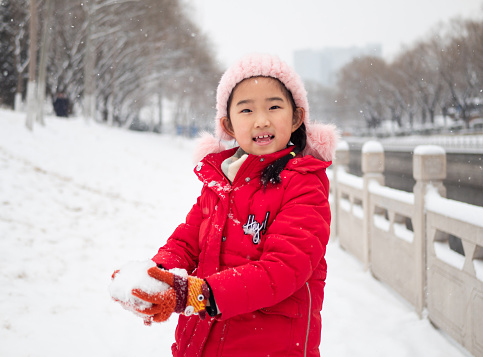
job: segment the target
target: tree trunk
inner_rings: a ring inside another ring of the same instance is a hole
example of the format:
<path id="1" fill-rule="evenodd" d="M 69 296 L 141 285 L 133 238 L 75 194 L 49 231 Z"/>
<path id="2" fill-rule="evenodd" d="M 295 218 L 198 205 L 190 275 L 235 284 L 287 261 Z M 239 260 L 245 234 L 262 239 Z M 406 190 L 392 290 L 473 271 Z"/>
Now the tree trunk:
<path id="1" fill-rule="evenodd" d="M 158 132 L 161 133 L 163 129 L 163 97 L 161 93 L 159 91 L 158 93 L 158 108 L 159 114 L 158 112 L 159 118 L 157 128 Z"/>
<path id="2" fill-rule="evenodd" d="M 35 118 L 36 112 L 36 71 L 37 45 L 38 47 L 37 38 L 37 16 L 38 18 L 36 0 L 30 0 L 30 35 L 29 54 L 30 58 L 29 67 L 29 78 L 27 88 L 27 114 L 26 125 L 29 130 L 33 130 L 33 123 Z"/>
<path id="3" fill-rule="evenodd" d="M 23 86 L 23 74 L 22 72 L 18 72 L 17 77 L 17 88 L 15 98 L 14 107 L 14 111 L 18 112 L 22 110 L 23 108 L 22 98 Z"/>
<path id="4" fill-rule="evenodd" d="M 423 108 L 421 110 L 421 122 L 423 125 L 426 124 L 427 115 L 427 111 Z"/>
<path id="5" fill-rule="evenodd" d="M 51 20 L 53 12 L 52 0 L 46 0 L 45 6 L 47 15 L 45 18 L 42 33 L 42 37 L 40 45 L 40 60 L 39 64 L 38 87 L 38 91 L 37 98 L 38 102 L 37 113 L 37 120 L 41 125 L 45 125 L 44 116 L 44 107 L 46 84 L 47 53 L 48 53 L 50 47 L 51 37 L 49 29 L 51 25 Z"/>
<path id="6" fill-rule="evenodd" d="M 435 113 L 434 109 L 428 109 L 429 116 L 431 124 L 433 124 L 434 126 Z"/>
<path id="7" fill-rule="evenodd" d="M 95 0 L 91 0 L 88 4 L 87 13 L 87 28 L 84 70 L 84 92 L 83 109 L 85 121 L 94 118 L 96 105 L 94 93 L 95 89 L 95 78 L 93 74 L 95 70 L 95 47 L 92 40 L 92 36 L 94 23 L 93 19 L 95 8 Z"/>
<path id="8" fill-rule="evenodd" d="M 21 92 L 17 92 L 15 95 L 14 106 L 14 110 L 15 112 L 19 112 L 22 111 L 23 107 L 22 98 L 22 94 Z"/>
<path id="9" fill-rule="evenodd" d="M 108 97 L 106 105 L 107 111 L 107 122 L 108 126 L 113 126 L 114 122 L 114 112 L 113 114 L 114 109 L 113 102 L 113 98 L 114 94 L 113 93 Z"/>

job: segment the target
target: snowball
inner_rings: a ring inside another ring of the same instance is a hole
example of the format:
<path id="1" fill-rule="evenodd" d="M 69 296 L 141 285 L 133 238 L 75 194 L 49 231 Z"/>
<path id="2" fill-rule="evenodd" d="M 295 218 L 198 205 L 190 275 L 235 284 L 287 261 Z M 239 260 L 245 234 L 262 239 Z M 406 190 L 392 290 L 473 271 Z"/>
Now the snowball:
<path id="1" fill-rule="evenodd" d="M 123 306 L 128 309 L 137 308 L 143 310 L 152 306 L 153 305 L 132 295 L 132 289 L 140 289 L 147 293 L 151 294 L 165 291 L 169 289 L 169 285 L 163 282 L 149 276 L 147 272 L 148 269 L 157 265 L 153 261 L 149 260 L 150 261 L 140 261 L 130 262 L 124 265 L 116 275 L 109 286 L 109 290 L 111 297 L 123 303 Z"/>
<path id="2" fill-rule="evenodd" d="M 188 274 L 186 270 L 184 269 L 177 268 L 173 268 L 168 271 L 175 275 L 177 275 L 181 277 L 186 278 L 188 277 Z"/>

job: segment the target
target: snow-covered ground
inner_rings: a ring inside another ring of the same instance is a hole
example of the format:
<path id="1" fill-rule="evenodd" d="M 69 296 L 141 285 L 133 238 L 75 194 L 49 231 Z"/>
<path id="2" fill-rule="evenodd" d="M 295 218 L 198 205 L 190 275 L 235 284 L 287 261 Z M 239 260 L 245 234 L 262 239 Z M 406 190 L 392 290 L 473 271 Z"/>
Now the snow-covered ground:
<path id="1" fill-rule="evenodd" d="M 195 146 L 194 142 L 183 139 L 105 127 L 92 122 L 87 124 L 81 119 L 46 118 L 46 127 L 35 126 L 31 133 L 24 126 L 25 115 L 0 109 L 0 356 L 10 357 L 43 356 L 169 356 L 176 321 L 174 317 L 165 323 L 146 327 L 139 318 L 124 310 L 110 299 L 108 288 L 112 271 L 129 261 L 149 259 L 184 218 L 202 188 L 192 171 L 192 152 Z M 432 326 L 427 319 L 420 320 L 410 306 L 366 272 L 356 260 L 339 248 L 337 242 L 330 242 L 327 257 L 329 267 L 324 308 L 321 351 L 323 356 L 457 357 L 468 355 Z"/>

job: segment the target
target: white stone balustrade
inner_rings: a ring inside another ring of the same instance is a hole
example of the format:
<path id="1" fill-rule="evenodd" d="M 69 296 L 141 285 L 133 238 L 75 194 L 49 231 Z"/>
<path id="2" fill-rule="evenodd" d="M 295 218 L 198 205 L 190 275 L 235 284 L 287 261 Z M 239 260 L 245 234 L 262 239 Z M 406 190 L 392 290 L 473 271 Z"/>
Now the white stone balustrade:
<path id="1" fill-rule="evenodd" d="M 432 145 L 420 145 L 414 150 L 413 163 L 413 176 L 416 182 L 412 193 L 397 190 L 384 186 L 384 150 L 380 143 L 371 141 L 364 144 L 362 151 L 362 178 L 348 173 L 349 155 L 349 146 L 343 142 L 338 146 L 333 166 L 329 173 L 331 184 L 331 207 L 333 218 L 331 239 L 337 239 L 341 247 L 360 260 L 365 269 L 369 269 L 374 276 L 392 288 L 413 306 L 420 317 L 427 316 L 435 326 L 439 327 L 475 356 L 483 356 L 483 208 L 447 199 L 443 181 L 446 176 L 446 155 L 443 148 Z M 452 241 L 460 244 L 460 249 L 451 245 Z"/>

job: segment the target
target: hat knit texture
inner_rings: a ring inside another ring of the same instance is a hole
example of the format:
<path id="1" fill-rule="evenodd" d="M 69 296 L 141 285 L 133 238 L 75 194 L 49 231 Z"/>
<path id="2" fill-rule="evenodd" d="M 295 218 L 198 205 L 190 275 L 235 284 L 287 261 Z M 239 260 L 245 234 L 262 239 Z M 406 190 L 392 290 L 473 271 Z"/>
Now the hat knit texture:
<path id="1" fill-rule="evenodd" d="M 332 124 L 311 123 L 309 119 L 309 107 L 306 90 L 300 77 L 291 67 L 276 56 L 265 54 L 251 54 L 242 58 L 228 69 L 221 78 L 217 90 L 216 102 L 215 133 L 216 138 L 206 133 L 202 134 L 197 153 L 195 153 L 195 162 L 199 160 L 209 153 L 222 151 L 224 147 L 219 140 L 229 141 L 233 139 L 223 129 L 220 119 L 227 116 L 228 110 L 227 106 L 229 97 L 236 85 L 246 79 L 254 77 L 270 77 L 278 79 L 291 93 L 296 106 L 304 109 L 305 113 L 304 123 L 306 127 L 307 143 L 303 155 L 309 154 L 325 161 L 331 161 L 334 156 L 338 135 L 336 127 Z"/>

